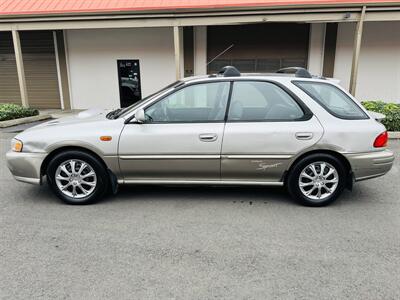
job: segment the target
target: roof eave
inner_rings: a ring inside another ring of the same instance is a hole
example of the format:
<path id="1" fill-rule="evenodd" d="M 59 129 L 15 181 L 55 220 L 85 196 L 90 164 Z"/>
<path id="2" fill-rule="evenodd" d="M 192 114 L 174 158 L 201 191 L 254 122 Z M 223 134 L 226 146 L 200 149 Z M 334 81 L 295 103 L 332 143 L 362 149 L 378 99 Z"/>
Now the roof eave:
<path id="1" fill-rule="evenodd" d="M 118 10 L 103 10 L 81 11 L 69 11 L 71 12 L 54 11 L 50 13 L 46 12 L 39 12 L 35 13 L 27 12 L 23 12 L 16 14 L 0 14 L 0 19 L 14 19 L 37 18 L 71 17 L 83 17 L 123 15 L 143 15 L 143 17 L 149 14 L 157 14 L 161 15 L 166 14 L 173 14 L 179 16 L 179 14 L 183 14 L 211 12 L 225 12 L 225 13 L 241 11 L 270 11 L 277 10 L 310 9 L 314 9 L 318 8 L 325 9 L 331 8 L 336 9 L 342 8 L 355 9 L 365 5 L 369 7 L 393 7 L 400 6 L 400 1 L 395 2 L 375 3 L 366 3 L 362 1 L 351 3 L 337 3 L 321 4 L 283 5 L 267 6 L 263 5 L 241 6 L 233 6 L 225 7 L 215 5 L 207 7 L 191 8 L 180 8 L 157 10 L 153 9 L 133 10 L 128 10 L 122 9 Z"/>

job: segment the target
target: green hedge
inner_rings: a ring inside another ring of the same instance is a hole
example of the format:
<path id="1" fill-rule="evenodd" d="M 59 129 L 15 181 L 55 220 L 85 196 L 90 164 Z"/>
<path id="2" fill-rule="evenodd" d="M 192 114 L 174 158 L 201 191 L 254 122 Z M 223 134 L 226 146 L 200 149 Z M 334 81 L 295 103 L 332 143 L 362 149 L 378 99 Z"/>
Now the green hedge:
<path id="1" fill-rule="evenodd" d="M 29 108 L 25 108 L 19 105 L 13 104 L 0 104 L 0 121 L 3 121 L 15 119 L 26 117 L 34 116 L 39 114 L 38 110 Z"/>
<path id="2" fill-rule="evenodd" d="M 387 117 L 381 122 L 384 124 L 388 131 L 400 131 L 400 104 L 394 103 L 386 103 L 382 101 L 366 101 L 362 102 L 363 106 L 368 110 L 384 114 Z"/>

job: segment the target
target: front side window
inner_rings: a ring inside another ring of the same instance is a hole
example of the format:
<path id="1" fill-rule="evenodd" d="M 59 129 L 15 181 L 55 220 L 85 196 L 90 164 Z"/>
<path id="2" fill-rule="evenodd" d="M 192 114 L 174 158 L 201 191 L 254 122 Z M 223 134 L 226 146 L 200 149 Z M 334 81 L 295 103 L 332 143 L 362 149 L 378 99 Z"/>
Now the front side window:
<path id="1" fill-rule="evenodd" d="M 281 88 L 272 83 L 256 81 L 239 81 L 234 83 L 228 117 L 228 121 L 289 121 L 301 119 L 304 116 L 304 112 L 294 99 Z"/>
<path id="2" fill-rule="evenodd" d="M 185 87 L 159 101 L 145 109 L 146 119 L 148 123 L 201 122 L 215 122 L 224 120 L 230 87 L 230 82 L 214 82 L 212 83 L 207 83 L 197 84 Z"/>
<path id="3" fill-rule="evenodd" d="M 320 82 L 306 81 L 293 81 L 294 84 L 301 89 L 323 107 L 330 113 L 335 116 L 339 118 L 346 119 L 368 119 L 368 117 L 360 107 L 347 95 L 341 90 L 332 84 Z"/>
<path id="4" fill-rule="evenodd" d="M 134 109 L 148 100 L 161 94 L 169 90 L 170 89 L 175 88 L 184 83 L 181 81 L 177 81 L 175 82 L 170 84 L 158 91 L 152 94 L 151 94 L 129 106 L 122 109 L 121 109 L 115 117 L 120 117 L 125 116 L 134 110 Z"/>

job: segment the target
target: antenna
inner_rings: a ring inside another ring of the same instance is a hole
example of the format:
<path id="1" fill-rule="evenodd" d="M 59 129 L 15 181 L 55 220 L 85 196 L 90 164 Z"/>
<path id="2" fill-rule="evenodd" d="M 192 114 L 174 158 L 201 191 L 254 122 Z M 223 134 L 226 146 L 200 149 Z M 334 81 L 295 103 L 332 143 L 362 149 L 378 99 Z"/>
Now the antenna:
<path id="1" fill-rule="evenodd" d="M 221 56 L 235 46 L 234 45 L 233 43 L 232 45 L 231 45 L 221 52 L 216 56 L 212 59 L 206 64 L 207 66 L 212 62 Z"/>

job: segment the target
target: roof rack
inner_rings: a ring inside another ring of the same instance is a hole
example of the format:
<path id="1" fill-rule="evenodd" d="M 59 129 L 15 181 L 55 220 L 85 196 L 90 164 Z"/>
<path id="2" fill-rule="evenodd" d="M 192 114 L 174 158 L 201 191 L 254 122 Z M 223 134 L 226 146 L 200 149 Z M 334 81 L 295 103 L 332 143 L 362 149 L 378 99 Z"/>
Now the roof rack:
<path id="1" fill-rule="evenodd" d="M 296 77 L 307 78 L 312 78 L 312 76 L 307 69 L 300 67 L 286 67 L 288 68 L 283 68 L 278 70 L 276 73 L 287 74 L 295 74 Z"/>
<path id="2" fill-rule="evenodd" d="M 288 76 L 293 75 L 296 77 L 303 78 L 313 78 L 313 76 L 311 75 L 307 69 L 300 67 L 286 67 L 288 68 L 284 68 L 280 69 L 274 73 L 261 73 L 257 75 L 265 75 L 272 76 L 276 74 L 284 74 Z M 241 75 L 240 71 L 235 67 L 233 66 L 226 66 L 222 68 L 221 68 L 219 72 L 216 74 L 209 75 L 208 77 L 240 77 Z M 256 75 L 251 73 L 249 74 L 245 74 L 248 75 Z M 326 78 L 320 77 L 315 77 L 318 78 L 324 79 Z"/>
<path id="3" fill-rule="evenodd" d="M 232 66 L 226 66 L 221 69 L 220 70 L 217 75 L 219 76 L 226 77 L 236 77 L 241 76 L 241 75 L 240 71 L 236 68 Z"/>

